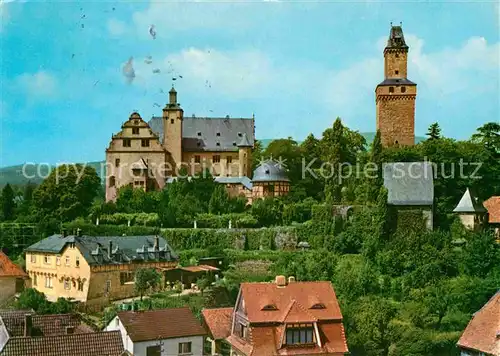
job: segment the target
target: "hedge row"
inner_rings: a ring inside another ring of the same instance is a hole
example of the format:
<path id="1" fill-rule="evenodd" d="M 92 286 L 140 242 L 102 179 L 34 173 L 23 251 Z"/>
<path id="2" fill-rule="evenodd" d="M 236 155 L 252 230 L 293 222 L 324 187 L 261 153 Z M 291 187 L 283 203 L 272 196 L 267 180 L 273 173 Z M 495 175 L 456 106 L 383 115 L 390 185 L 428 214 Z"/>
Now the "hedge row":
<path id="1" fill-rule="evenodd" d="M 205 213 L 203 214 L 198 214 L 196 217 L 197 227 L 202 228 L 228 228 L 231 221 L 231 227 L 236 228 L 254 228 L 258 226 L 258 222 L 256 218 L 249 214 L 243 213 L 224 214 L 220 215 L 210 214 Z"/>

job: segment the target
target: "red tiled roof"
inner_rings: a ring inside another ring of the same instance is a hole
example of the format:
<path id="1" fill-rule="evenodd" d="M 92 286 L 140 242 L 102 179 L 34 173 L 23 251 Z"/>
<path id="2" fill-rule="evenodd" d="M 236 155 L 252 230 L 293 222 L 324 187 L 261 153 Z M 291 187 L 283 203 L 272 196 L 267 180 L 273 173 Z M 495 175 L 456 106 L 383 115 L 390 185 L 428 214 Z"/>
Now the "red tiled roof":
<path id="1" fill-rule="evenodd" d="M 491 197 L 483 203 L 484 207 L 488 210 L 489 216 L 489 223 L 500 223 L 500 196 L 494 196 L 492 197 Z"/>
<path id="2" fill-rule="evenodd" d="M 212 336 L 216 340 L 220 340 L 225 338 L 230 335 L 233 311 L 233 307 L 229 308 L 203 309 L 202 314 L 206 324 Z"/>
<path id="3" fill-rule="evenodd" d="M 241 283 L 241 296 L 244 300 L 248 319 L 250 323 L 267 322 L 283 322 L 286 316 L 289 312 L 290 304 L 293 300 L 303 307 L 296 307 L 292 316 L 297 319 L 304 318 L 308 320 L 314 318 L 317 320 L 341 320 L 342 316 L 334 290 L 331 283 L 326 281 L 320 281 L 316 282 L 294 282 L 290 283 L 284 287 L 279 287 L 274 283 Z M 272 304 L 276 306 L 277 310 L 262 310 L 261 299 L 269 300 Z M 313 305 L 319 303 L 324 304 L 325 309 L 310 309 Z M 300 308 L 303 312 L 299 312 Z"/>
<path id="4" fill-rule="evenodd" d="M 457 344 L 459 347 L 489 354 L 496 355 L 500 355 L 500 339 L 498 336 L 500 332 L 500 291 L 498 291 L 479 311 L 475 313 L 473 317 L 464 331 Z"/>
<path id="5" fill-rule="evenodd" d="M 15 264 L 1 251 L 0 252 L 0 277 L 27 277 L 27 274 L 20 267 Z"/>
<path id="6" fill-rule="evenodd" d="M 133 342 L 173 338 L 192 336 L 200 336 L 208 334 L 193 314 L 189 308 L 185 307 L 183 308 L 174 308 L 143 311 L 135 311 L 119 312 L 118 316 L 121 322 L 124 326 Z"/>
<path id="7" fill-rule="evenodd" d="M 3 356 L 71 356 L 119 356 L 123 354 L 124 348 L 121 335 L 119 331 L 112 331 L 110 332 L 102 332 L 42 337 L 16 337 L 10 338 L 0 354 Z"/>

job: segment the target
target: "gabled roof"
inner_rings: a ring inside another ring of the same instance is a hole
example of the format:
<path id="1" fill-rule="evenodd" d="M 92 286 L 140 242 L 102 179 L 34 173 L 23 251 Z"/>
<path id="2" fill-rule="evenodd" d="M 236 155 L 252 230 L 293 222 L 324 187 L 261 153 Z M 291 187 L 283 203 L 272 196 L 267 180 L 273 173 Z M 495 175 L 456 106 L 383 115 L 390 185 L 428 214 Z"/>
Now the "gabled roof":
<path id="1" fill-rule="evenodd" d="M 119 312 L 118 317 L 123 325 L 132 341 L 137 342 L 161 339 L 178 338 L 192 336 L 202 336 L 207 334 L 206 330 L 204 329 L 188 307 L 182 308 L 174 308 L 144 311 L 135 311 Z"/>
<path id="2" fill-rule="evenodd" d="M 459 340 L 457 344 L 459 347 L 485 353 L 489 355 L 500 355 L 500 291 L 498 291 L 479 311 L 475 313 Z"/>
<path id="3" fill-rule="evenodd" d="M 458 204 L 453 211 L 457 213 L 483 213 L 487 211 L 480 202 L 478 198 L 468 187 L 460 200 Z"/>
<path id="4" fill-rule="evenodd" d="M 231 331 L 231 327 L 233 311 L 234 310 L 231 306 L 230 308 L 202 309 L 202 314 L 205 322 L 214 340 L 220 340 L 225 338 L 229 336 Z"/>
<path id="5" fill-rule="evenodd" d="M 434 195 L 433 173 L 432 164 L 429 162 L 396 162 L 392 163 L 383 163 L 383 173 L 384 185 L 388 192 L 388 204 L 395 205 L 409 205 L 414 206 L 433 205 Z"/>
<path id="6" fill-rule="evenodd" d="M 253 147 L 255 139 L 254 134 L 254 118 L 231 118 L 227 117 L 223 118 L 195 117 L 184 117 L 182 123 L 182 133 L 183 137 L 182 144 L 183 151 L 214 151 L 238 151 L 238 143 L 242 140 L 244 133 L 247 137 L 248 144 Z M 154 117 L 148 122 L 151 128 L 160 138 L 160 142 L 164 143 L 163 131 L 164 119 L 161 117 Z"/>
<path id="7" fill-rule="evenodd" d="M 71 236 L 53 235 L 32 245 L 25 250 L 29 252 L 61 253 L 67 244 L 74 243 L 82 254 L 89 265 L 118 264 L 129 263 L 133 261 L 176 261 L 178 257 L 166 240 L 161 237 L 152 235 L 146 236 Z M 111 242 L 112 251 L 111 260 L 108 256 L 108 250 Z M 158 244 L 158 252 L 155 252 L 155 247 L 156 237 Z"/>
<path id="8" fill-rule="evenodd" d="M 326 281 L 317 281 L 315 282 L 292 282 L 283 287 L 281 287 L 274 283 L 242 283 L 240 291 L 242 297 L 244 301 L 248 319 L 250 323 L 284 322 L 289 314 L 291 318 L 297 321 L 302 318 L 306 321 L 313 320 L 342 320 L 342 316 L 335 292 L 331 283 Z M 278 310 L 262 310 L 261 299 L 272 300 Z M 318 301 L 325 305 L 325 309 L 311 309 L 310 295 L 315 295 Z"/>
<path id="9" fill-rule="evenodd" d="M 17 277 L 22 278 L 27 277 L 27 275 L 23 270 L 23 269 L 15 264 L 0 250 L 0 277 Z"/>
<path id="10" fill-rule="evenodd" d="M 123 354 L 124 348 L 121 335 L 119 331 L 112 331 L 108 332 L 103 332 L 38 337 L 18 337 L 10 338 L 4 348 L 0 353 L 3 356 L 61 356 L 65 355 L 78 356 L 119 356 Z"/>
<path id="11" fill-rule="evenodd" d="M 486 200 L 483 204 L 486 209 L 487 209 L 489 217 L 489 223 L 500 224 L 500 196 L 493 196 Z"/>

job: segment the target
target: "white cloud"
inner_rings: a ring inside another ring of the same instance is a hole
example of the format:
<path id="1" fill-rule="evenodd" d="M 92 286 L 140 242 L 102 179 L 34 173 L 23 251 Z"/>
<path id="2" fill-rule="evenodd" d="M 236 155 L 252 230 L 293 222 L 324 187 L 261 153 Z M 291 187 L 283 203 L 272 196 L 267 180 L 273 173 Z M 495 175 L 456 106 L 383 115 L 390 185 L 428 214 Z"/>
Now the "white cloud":
<path id="1" fill-rule="evenodd" d="M 57 93 L 58 85 L 56 77 L 52 74 L 46 71 L 40 71 L 32 74 L 25 73 L 17 77 L 15 84 L 23 91 L 28 95 L 30 99 L 43 98 L 50 98 L 55 97 Z"/>
<path id="2" fill-rule="evenodd" d="M 118 20 L 114 18 L 112 18 L 108 20 L 107 25 L 108 32 L 113 36 L 119 36 L 125 33 L 127 29 L 127 28 L 126 24 L 122 21 Z"/>

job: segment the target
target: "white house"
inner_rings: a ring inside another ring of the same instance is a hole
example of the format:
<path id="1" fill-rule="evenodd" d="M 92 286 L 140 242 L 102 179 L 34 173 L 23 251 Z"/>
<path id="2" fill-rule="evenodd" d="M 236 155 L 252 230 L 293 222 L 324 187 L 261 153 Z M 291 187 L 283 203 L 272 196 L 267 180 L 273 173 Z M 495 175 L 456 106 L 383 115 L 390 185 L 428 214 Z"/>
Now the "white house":
<path id="1" fill-rule="evenodd" d="M 106 326 L 105 331 L 110 331 L 117 330 L 121 333 L 125 349 L 135 356 L 163 356 L 182 355 L 203 356 L 204 342 L 207 332 L 193 314 L 189 308 L 171 308 L 167 309 L 140 311 L 131 311 L 119 312 L 115 318 Z"/>

